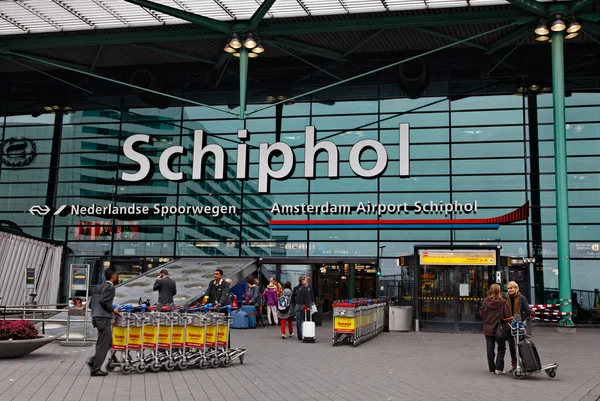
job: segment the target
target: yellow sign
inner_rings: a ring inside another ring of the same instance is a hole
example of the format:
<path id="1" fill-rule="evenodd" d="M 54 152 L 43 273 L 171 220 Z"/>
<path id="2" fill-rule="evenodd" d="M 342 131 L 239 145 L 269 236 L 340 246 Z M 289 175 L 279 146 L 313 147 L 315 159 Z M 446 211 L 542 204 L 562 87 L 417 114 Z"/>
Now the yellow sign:
<path id="1" fill-rule="evenodd" d="M 143 343 L 144 347 L 145 348 L 149 348 L 153 349 L 156 348 L 157 336 L 157 328 L 158 327 L 149 325 L 144 327 Z"/>
<path id="2" fill-rule="evenodd" d="M 169 348 L 171 343 L 171 330 L 170 326 L 160 326 L 158 337 L 159 348 Z"/>
<path id="3" fill-rule="evenodd" d="M 196 348 L 203 348 L 204 344 L 204 326 L 187 326 L 186 335 L 186 346 Z"/>
<path id="4" fill-rule="evenodd" d="M 176 348 L 181 348 L 183 347 L 184 337 L 184 326 L 178 325 L 174 326 L 173 327 L 173 328 L 171 336 L 172 346 Z"/>
<path id="5" fill-rule="evenodd" d="M 496 265 L 496 251 L 431 251 L 423 250 L 420 255 L 420 264 L 423 265 Z"/>
<path id="6" fill-rule="evenodd" d="M 216 336 L 216 326 L 212 325 L 208 325 L 206 331 L 206 346 L 209 347 L 213 347 L 215 346 Z"/>
<path id="7" fill-rule="evenodd" d="M 116 326 L 113 328 L 112 337 L 112 348 L 116 350 L 124 350 L 126 346 L 127 327 L 122 327 Z"/>
<path id="8" fill-rule="evenodd" d="M 343 333 L 354 333 L 355 327 L 355 320 L 354 318 L 342 317 L 335 317 L 334 326 L 334 332 Z"/>
<path id="9" fill-rule="evenodd" d="M 129 335 L 128 344 L 129 348 L 136 349 L 141 349 L 142 339 L 142 328 L 140 327 L 130 327 L 129 330 L 128 337 Z"/>
<path id="10" fill-rule="evenodd" d="M 218 337 L 217 341 L 219 346 L 225 346 L 227 345 L 228 333 L 228 327 L 225 325 L 220 325 L 218 331 Z"/>

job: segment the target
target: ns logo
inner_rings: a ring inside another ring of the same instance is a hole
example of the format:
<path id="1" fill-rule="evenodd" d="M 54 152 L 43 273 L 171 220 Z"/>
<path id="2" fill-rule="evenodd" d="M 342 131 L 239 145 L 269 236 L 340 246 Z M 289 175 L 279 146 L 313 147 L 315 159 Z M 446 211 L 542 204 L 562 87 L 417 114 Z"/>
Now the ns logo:
<path id="1" fill-rule="evenodd" d="M 5 166 L 18 168 L 26 166 L 32 163 L 37 154 L 36 144 L 33 140 L 25 138 L 9 138 L 1 142 L 0 153 L 1 161 Z"/>

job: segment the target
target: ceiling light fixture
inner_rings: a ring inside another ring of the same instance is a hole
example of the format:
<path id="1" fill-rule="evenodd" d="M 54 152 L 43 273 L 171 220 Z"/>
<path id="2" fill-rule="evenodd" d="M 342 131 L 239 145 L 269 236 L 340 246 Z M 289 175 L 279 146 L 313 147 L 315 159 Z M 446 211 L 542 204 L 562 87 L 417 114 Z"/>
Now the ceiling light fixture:
<path id="1" fill-rule="evenodd" d="M 229 43 L 229 46 L 235 49 L 240 49 L 242 46 L 239 36 L 237 33 L 234 33 Z"/>
<path id="2" fill-rule="evenodd" d="M 570 33 L 574 33 L 578 32 L 581 28 L 581 25 L 574 16 L 571 16 L 569 20 L 569 25 L 567 29 L 567 32 Z"/>
<path id="3" fill-rule="evenodd" d="M 556 19 L 553 23 L 551 27 L 551 30 L 555 32 L 561 32 L 566 29 L 566 25 L 562 18 L 560 14 L 559 13 L 556 17 Z"/>
<path id="4" fill-rule="evenodd" d="M 579 34 L 579 32 L 571 32 L 573 33 L 568 33 L 565 35 L 565 39 L 568 40 L 572 39 L 578 36 Z"/>
<path id="5" fill-rule="evenodd" d="M 540 24 L 536 27 L 534 32 L 539 35 L 548 35 L 550 31 L 549 30 L 547 26 L 547 23 L 545 19 L 541 19 L 540 22 Z"/>
<path id="6" fill-rule="evenodd" d="M 256 47 L 257 46 L 257 42 L 255 41 L 253 36 L 252 33 L 248 33 L 244 42 L 244 46 L 248 49 L 252 49 Z"/>
<path id="7" fill-rule="evenodd" d="M 536 36 L 535 40 L 539 42 L 543 42 L 551 40 L 549 36 L 541 35 L 543 36 Z"/>

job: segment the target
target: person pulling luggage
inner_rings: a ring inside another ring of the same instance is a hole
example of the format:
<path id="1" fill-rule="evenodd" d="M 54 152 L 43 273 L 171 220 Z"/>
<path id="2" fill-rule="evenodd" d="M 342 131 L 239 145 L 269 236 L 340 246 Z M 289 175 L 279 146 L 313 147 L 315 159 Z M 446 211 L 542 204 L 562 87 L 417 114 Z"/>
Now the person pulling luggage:
<path id="1" fill-rule="evenodd" d="M 305 319 L 305 308 L 309 308 L 307 309 L 310 310 L 312 303 L 312 297 L 308 287 L 307 281 L 305 276 L 300 276 L 299 279 L 300 282 L 298 286 L 294 288 L 292 296 L 292 301 L 295 307 L 297 331 L 298 340 L 302 341 L 303 338 L 302 333 L 302 324 Z"/>
<path id="2" fill-rule="evenodd" d="M 508 292 L 507 302 L 511 315 L 519 314 L 524 322 L 530 317 L 530 308 L 527 299 L 520 293 L 518 284 L 514 281 L 510 281 L 507 286 Z M 516 353 L 515 340 L 512 335 L 508 337 L 508 341 L 511 358 L 511 367 L 510 372 L 512 373 L 516 366 L 516 362 L 517 358 Z"/>

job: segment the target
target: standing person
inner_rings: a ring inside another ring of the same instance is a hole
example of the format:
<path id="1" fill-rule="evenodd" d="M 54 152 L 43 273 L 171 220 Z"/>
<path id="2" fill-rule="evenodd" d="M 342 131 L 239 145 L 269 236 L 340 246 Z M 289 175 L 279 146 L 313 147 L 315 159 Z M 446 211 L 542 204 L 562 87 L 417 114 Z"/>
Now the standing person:
<path id="1" fill-rule="evenodd" d="M 114 284 L 117 280 L 117 275 L 115 270 L 111 268 L 107 268 L 104 272 L 106 282 L 96 288 L 92 298 L 91 313 L 93 326 L 98 330 L 98 336 L 96 344 L 95 355 L 89 359 L 87 363 L 91 370 L 91 376 L 105 376 L 109 373 L 101 370 L 103 364 L 112 342 L 112 319 L 113 315 L 120 315 L 118 309 L 113 307 L 113 302 L 115 294 Z"/>
<path id="2" fill-rule="evenodd" d="M 278 300 L 276 286 L 271 281 L 262 295 L 266 298 L 267 314 L 269 325 L 278 325 L 277 308 L 277 302 Z"/>
<path id="3" fill-rule="evenodd" d="M 174 280 L 170 278 L 167 270 L 163 268 L 160 273 L 155 282 L 153 286 L 153 290 L 158 292 L 158 304 L 165 305 L 170 305 L 174 303 L 173 297 L 177 294 L 176 284 Z"/>
<path id="4" fill-rule="evenodd" d="M 511 316 L 518 314 L 522 317 L 522 321 L 524 321 L 530 317 L 530 308 L 527 299 L 520 293 L 518 284 L 514 281 L 510 281 L 507 286 L 508 292 L 507 302 Z M 511 334 L 508 338 L 509 348 L 511 356 L 511 367 L 510 372 L 512 373 L 516 367 L 516 350 L 514 337 Z"/>
<path id="5" fill-rule="evenodd" d="M 230 288 L 228 283 L 223 277 L 223 271 L 220 269 L 216 269 L 213 274 L 214 279 L 210 281 L 209 285 L 204 295 L 205 303 L 210 303 L 214 305 L 218 305 L 221 307 L 225 306 L 230 305 L 230 300 L 229 296 Z"/>
<path id="6" fill-rule="evenodd" d="M 285 339 L 286 337 L 286 321 L 288 325 L 288 329 L 289 337 L 293 337 L 293 324 L 291 304 L 292 290 L 291 282 L 287 281 L 284 285 L 284 288 L 278 302 L 278 317 L 281 322 L 281 328 L 282 338 Z"/>
<path id="7" fill-rule="evenodd" d="M 302 341 L 302 324 L 305 319 L 305 307 L 310 311 L 312 300 L 311 294 L 308 288 L 307 283 L 305 276 L 300 276 L 300 282 L 299 286 L 295 287 L 295 293 L 293 292 L 292 296 L 294 301 L 296 317 L 297 332 L 298 340 Z"/>
<path id="8" fill-rule="evenodd" d="M 259 281 L 258 279 L 249 279 L 249 286 L 245 296 L 247 305 L 254 305 L 256 310 L 257 316 L 257 328 L 259 324 L 263 327 L 265 327 L 265 325 L 262 314 L 261 309 L 261 303 L 262 305 L 261 299 L 260 292 L 258 287 Z"/>
<path id="9" fill-rule="evenodd" d="M 270 277 L 269 282 L 275 286 L 277 296 L 277 300 L 279 300 L 283 290 L 281 285 L 280 283 L 276 281 L 274 277 Z"/>
<path id="10" fill-rule="evenodd" d="M 487 347 L 487 353 L 488 365 L 490 373 L 500 375 L 504 374 L 504 359 L 506 348 L 506 340 L 497 340 L 495 336 L 498 324 L 505 319 L 511 317 L 507 302 L 502 298 L 499 285 L 493 283 L 488 291 L 488 295 L 480 309 L 480 314 L 484 321 L 483 333 L 486 339 Z M 496 342 L 498 346 L 498 353 L 494 362 Z"/>

